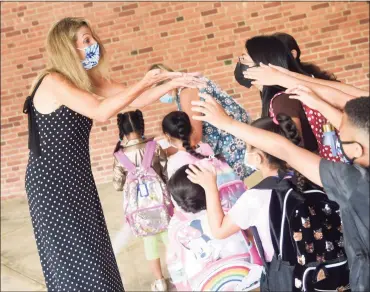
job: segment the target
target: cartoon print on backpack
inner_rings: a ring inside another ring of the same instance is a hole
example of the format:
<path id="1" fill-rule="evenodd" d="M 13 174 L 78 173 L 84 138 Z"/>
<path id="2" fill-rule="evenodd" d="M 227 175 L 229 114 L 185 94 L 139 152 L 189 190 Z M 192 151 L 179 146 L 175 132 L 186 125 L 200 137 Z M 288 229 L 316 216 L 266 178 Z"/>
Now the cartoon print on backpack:
<path id="1" fill-rule="evenodd" d="M 220 256 L 220 251 L 221 249 L 216 246 L 213 242 L 203 231 L 200 220 L 194 220 L 189 223 L 189 226 L 185 228 L 181 231 L 179 231 L 178 237 L 181 244 L 187 249 L 193 253 L 195 258 L 204 262 L 208 262 L 218 260 Z"/>

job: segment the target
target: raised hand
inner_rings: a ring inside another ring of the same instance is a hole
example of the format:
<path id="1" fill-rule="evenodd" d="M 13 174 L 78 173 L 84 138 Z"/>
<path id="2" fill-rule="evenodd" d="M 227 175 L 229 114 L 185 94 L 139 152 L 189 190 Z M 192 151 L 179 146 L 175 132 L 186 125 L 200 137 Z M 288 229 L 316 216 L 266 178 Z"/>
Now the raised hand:
<path id="1" fill-rule="evenodd" d="M 296 99 L 313 109 L 318 110 L 323 101 L 313 90 L 305 86 L 301 85 L 297 85 L 297 86 L 290 88 L 285 91 L 286 93 L 291 94 L 290 97 L 292 99 Z"/>
<path id="2" fill-rule="evenodd" d="M 209 167 L 205 167 L 198 164 L 196 165 L 189 165 L 189 167 L 186 171 L 188 179 L 192 182 L 201 186 L 205 190 L 212 188 L 217 187 L 216 180 L 216 169 L 211 164 Z"/>
<path id="3" fill-rule="evenodd" d="M 215 127 L 222 128 L 222 125 L 229 123 L 233 118 L 229 117 L 221 105 L 217 103 L 217 101 L 209 95 L 204 93 L 200 93 L 199 96 L 204 98 L 204 101 L 192 101 L 192 111 L 197 112 L 204 115 L 194 115 L 191 117 L 195 120 L 204 121 L 209 123 L 215 126 Z"/>
<path id="4" fill-rule="evenodd" d="M 279 85 L 279 79 L 284 73 L 281 72 L 275 68 L 271 66 L 264 65 L 262 62 L 258 67 L 254 67 L 250 68 L 246 71 L 243 72 L 244 78 L 255 80 L 251 82 L 253 85 L 270 86 L 275 85 Z"/>
<path id="5" fill-rule="evenodd" d="M 184 87 L 189 88 L 203 88 L 207 85 L 206 80 L 202 79 L 204 78 L 199 78 L 200 75 L 197 75 L 200 73 L 183 73 L 183 76 L 174 78 L 169 82 L 171 85 L 172 89 Z"/>

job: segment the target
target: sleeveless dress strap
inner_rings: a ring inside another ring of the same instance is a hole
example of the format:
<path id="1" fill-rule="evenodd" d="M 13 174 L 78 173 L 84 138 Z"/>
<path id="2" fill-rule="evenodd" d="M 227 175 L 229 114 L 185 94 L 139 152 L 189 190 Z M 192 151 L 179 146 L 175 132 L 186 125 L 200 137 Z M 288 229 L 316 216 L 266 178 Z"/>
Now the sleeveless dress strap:
<path id="1" fill-rule="evenodd" d="M 27 97 L 24 104 L 23 111 L 24 114 L 28 114 L 28 130 L 29 134 L 28 145 L 29 150 L 37 157 L 41 156 L 40 136 L 39 133 L 36 121 L 36 116 L 35 111 L 33 107 L 33 102 L 34 96 L 37 90 L 42 82 L 44 78 L 43 76 L 38 82 L 35 87 L 31 95 Z"/>

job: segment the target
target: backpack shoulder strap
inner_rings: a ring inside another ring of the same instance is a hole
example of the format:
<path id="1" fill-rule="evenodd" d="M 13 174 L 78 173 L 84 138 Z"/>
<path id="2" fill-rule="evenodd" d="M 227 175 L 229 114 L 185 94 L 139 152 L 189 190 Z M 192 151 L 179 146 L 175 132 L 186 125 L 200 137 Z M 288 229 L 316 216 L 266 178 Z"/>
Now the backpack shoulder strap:
<path id="1" fill-rule="evenodd" d="M 114 153 L 114 155 L 121 164 L 127 168 L 129 172 L 134 172 L 136 171 L 136 167 L 128 158 L 122 151 L 118 151 Z"/>
<path id="2" fill-rule="evenodd" d="M 149 141 L 146 145 L 143 161 L 142 166 L 144 169 L 148 169 L 151 166 L 155 150 L 156 150 L 156 145 L 157 145 L 155 141 Z"/>
<path id="3" fill-rule="evenodd" d="M 254 238 L 255 243 L 260 257 L 263 263 L 264 268 L 266 273 L 268 268 L 267 262 L 265 256 L 265 254 L 261 239 L 260 238 L 257 228 L 254 226 L 253 226 L 248 229 L 251 231 Z"/>

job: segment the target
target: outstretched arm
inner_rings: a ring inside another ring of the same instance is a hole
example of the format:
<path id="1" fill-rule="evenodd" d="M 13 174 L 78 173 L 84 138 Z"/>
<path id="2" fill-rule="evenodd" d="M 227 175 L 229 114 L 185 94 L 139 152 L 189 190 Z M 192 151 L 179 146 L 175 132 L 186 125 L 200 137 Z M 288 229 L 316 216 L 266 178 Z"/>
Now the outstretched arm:
<path id="1" fill-rule="evenodd" d="M 335 108 L 327 103 L 311 89 L 304 86 L 299 85 L 295 87 L 287 90 L 286 92 L 294 95 L 290 95 L 290 98 L 299 100 L 308 106 L 313 109 L 319 110 L 324 117 L 329 120 L 330 123 L 337 129 L 339 129 L 341 123 L 342 117 L 342 111 Z"/>
<path id="2" fill-rule="evenodd" d="M 193 116 L 193 119 L 207 122 L 222 130 L 226 131 L 243 140 L 247 143 L 269 154 L 287 162 L 292 167 L 301 173 L 310 180 L 318 185 L 322 186 L 322 184 L 319 173 L 320 157 L 302 148 L 295 145 L 285 138 L 277 134 L 260 129 L 254 127 L 234 120 L 228 116 L 220 105 L 209 95 L 202 94 L 206 101 L 201 101 L 193 102 L 194 107 L 191 109 L 204 115 Z"/>
<path id="3" fill-rule="evenodd" d="M 244 73 L 245 78 L 254 79 L 252 84 L 259 85 L 264 85 L 268 86 L 275 85 L 279 85 L 286 88 L 289 88 L 301 85 L 311 88 L 324 99 L 324 101 L 334 107 L 339 109 L 343 109 L 345 105 L 348 101 L 357 97 L 358 96 L 350 95 L 334 87 L 338 82 L 332 81 L 325 81 L 325 85 L 315 82 L 317 80 L 316 78 L 306 77 L 301 79 L 293 76 L 289 73 L 287 74 L 280 71 L 280 67 L 275 66 L 271 65 L 267 66 L 263 64 L 260 64 L 260 67 L 251 68 Z M 328 86 L 329 83 L 332 86 Z"/>

